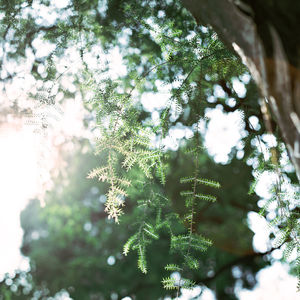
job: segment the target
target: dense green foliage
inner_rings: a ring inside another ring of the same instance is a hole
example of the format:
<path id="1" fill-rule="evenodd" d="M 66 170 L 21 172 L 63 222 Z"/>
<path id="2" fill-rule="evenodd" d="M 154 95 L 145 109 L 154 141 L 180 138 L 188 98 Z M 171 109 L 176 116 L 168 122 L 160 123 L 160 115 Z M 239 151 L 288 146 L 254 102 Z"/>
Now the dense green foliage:
<path id="1" fill-rule="evenodd" d="M 37 200 L 31 202 L 22 215 L 22 226 L 25 230 L 22 252 L 31 258 L 30 280 L 32 287 L 31 291 L 49 296 L 65 288 L 74 299 L 107 299 L 115 292 L 120 299 L 128 295 L 138 299 L 157 299 L 167 295 L 179 295 L 181 287 L 190 289 L 195 285 L 205 285 L 214 290 L 218 299 L 236 299 L 234 284 L 241 279 L 245 287 L 253 287 L 255 281 L 254 274 L 267 263 L 263 258 L 263 254 L 254 252 L 251 245 L 252 234 L 245 222 L 248 211 L 259 211 L 251 171 L 257 177 L 267 170 L 276 174 L 278 178 L 272 198 L 277 204 L 274 226 L 278 228 L 280 237 L 275 248 L 288 241 L 286 256 L 296 247 L 299 252 L 299 230 L 298 213 L 295 207 L 297 195 L 283 199 L 281 193 L 283 181 L 296 183 L 295 173 L 284 170 L 279 164 L 284 154 L 280 137 L 277 133 L 276 125 L 272 120 L 273 132 L 267 132 L 258 101 L 259 96 L 252 80 L 244 81 L 247 71 L 238 58 L 225 47 L 211 30 L 198 25 L 178 1 L 110 1 L 106 5 L 100 1 L 72 1 L 65 8 L 52 8 L 59 14 L 51 25 L 35 21 L 37 7 L 51 7 L 51 1 L 0 1 L 0 6 L 4 12 L 1 16 L 1 35 L 11 45 L 3 52 L 1 63 L 20 60 L 31 50 L 34 56 L 31 73 L 42 88 L 31 93 L 31 97 L 49 105 L 56 105 L 61 101 L 55 96 L 62 91 L 65 99 L 80 94 L 90 115 L 85 124 L 100 131 L 100 138 L 93 149 L 100 157 L 80 154 L 67 157 L 71 166 L 67 176 L 62 174 L 45 200 L 46 206 L 42 208 Z M 210 120 L 204 114 L 210 109 L 220 109 L 227 113 L 239 111 L 242 133 L 241 146 L 233 147 L 226 165 L 214 164 L 203 146 L 203 135 Z M 156 109 L 159 116 L 158 120 L 152 120 L 150 113 L 140 101 L 145 93 L 151 92 L 153 98 L 162 86 L 169 86 L 170 96 L 167 104 Z M 122 76 L 111 76 L 111 66 L 105 62 L 105 55 L 116 46 L 122 55 L 127 72 Z M 174 129 L 190 129 L 192 136 L 179 139 L 177 150 L 170 150 L 166 141 Z M 57 66 L 66 58 L 71 47 L 77 55 L 78 71 L 72 73 L 68 65 L 63 70 Z M 55 47 L 45 55 L 37 55 L 38 50 L 33 42 L 38 40 L 42 43 L 46 41 Z M 278 147 L 270 149 L 262 137 L 266 133 L 272 133 L 278 138 Z M 235 80 L 246 85 L 246 94 L 240 97 L 233 87 Z M 7 84 L 20 75 L 7 73 L 1 80 Z M 234 277 L 230 269 L 237 265 L 242 272 L 239 278 Z M 69 89 L 62 83 L 66 77 L 76 86 L 75 90 Z M 171 275 L 178 271 L 182 277 L 178 282 Z M 111 219 L 106 219 L 105 212 L 121 225 L 114 224 Z M 251 117 L 256 117 L 258 125 L 252 126 Z M 101 182 L 85 179 L 87 174 Z M 3 282 L 1 289 L 8 290 Z"/>
<path id="2" fill-rule="evenodd" d="M 62 289 L 66 289 L 74 299 L 89 299 L 93 296 L 102 299 L 108 299 L 112 293 L 117 293 L 120 299 L 128 295 L 140 299 L 157 299 L 172 292 L 162 288 L 161 279 L 167 277 L 169 272 L 164 270 L 165 265 L 175 264 L 182 265 L 182 258 L 177 251 L 170 253 L 169 229 L 158 228 L 159 239 L 148 245 L 146 250 L 148 274 L 144 276 L 137 267 L 137 259 L 135 253 L 129 253 L 126 257 L 121 253 L 126 251 L 127 242 L 143 224 L 156 224 L 158 217 L 154 204 L 147 201 L 150 192 L 155 193 L 151 198 L 155 202 L 155 194 L 162 194 L 160 182 L 153 182 L 145 187 L 145 176 L 136 168 L 131 170 L 130 178 L 135 179 L 135 183 L 127 193 L 131 196 L 126 199 L 125 215 L 121 217 L 119 225 L 108 219 L 104 210 L 105 194 L 108 188 L 105 184 L 100 184 L 96 181 L 84 178 L 89 170 L 96 164 L 98 159 L 90 153 L 83 155 L 81 152 L 82 146 L 78 146 L 77 153 L 68 159 L 68 173 L 56 179 L 55 189 L 47 194 L 45 207 L 41 207 L 39 201 L 33 199 L 22 214 L 21 220 L 24 233 L 22 252 L 31 258 L 31 268 L 30 275 L 33 279 L 33 293 L 38 291 L 43 295 L 53 295 Z M 231 167 L 215 165 L 203 150 L 200 156 L 200 167 L 206 168 L 205 177 L 217 176 L 224 185 L 217 195 L 222 194 L 222 201 L 213 206 L 203 203 L 194 222 L 194 226 L 215 242 L 208 252 L 200 253 L 196 256 L 201 266 L 200 270 L 185 270 L 183 275 L 199 284 L 205 284 L 211 288 L 216 287 L 220 298 L 234 297 L 233 287 L 237 279 L 231 273 L 231 266 L 239 266 L 242 273 L 241 278 L 245 287 L 251 287 L 255 284 L 254 273 L 267 263 L 252 250 L 251 241 L 252 233 L 245 224 L 240 223 L 241 218 L 246 217 L 247 211 L 241 208 L 244 198 L 240 197 L 235 206 L 225 204 L 232 201 L 232 189 L 222 178 L 231 173 Z M 179 222 L 173 211 L 184 214 L 184 202 L 177 189 L 182 189 L 180 185 L 170 184 L 167 189 L 168 193 L 164 199 L 158 198 L 162 215 L 167 215 L 172 224 L 174 235 L 183 235 L 188 224 Z M 187 154 L 181 151 L 177 153 L 171 153 L 170 169 L 167 176 L 167 182 L 178 182 L 183 173 L 190 173 L 191 164 L 186 164 Z M 246 170 L 240 169 L 235 178 L 241 180 L 240 191 L 235 192 L 247 194 L 248 184 L 251 179 L 249 166 Z M 249 197 L 248 202 L 249 208 L 255 209 L 255 197 Z M 230 227 L 231 235 L 225 234 Z M 147 225 L 142 228 L 150 232 Z M 208 187 L 201 192 L 207 192 L 210 188 Z M 235 162 L 237 168 L 241 161 Z M 211 277 L 206 274 L 217 274 Z"/>

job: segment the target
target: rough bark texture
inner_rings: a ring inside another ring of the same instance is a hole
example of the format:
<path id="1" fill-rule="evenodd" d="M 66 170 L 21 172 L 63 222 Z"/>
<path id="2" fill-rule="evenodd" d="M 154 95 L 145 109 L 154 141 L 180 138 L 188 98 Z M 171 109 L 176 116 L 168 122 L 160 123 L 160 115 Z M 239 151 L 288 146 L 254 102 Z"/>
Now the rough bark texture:
<path id="1" fill-rule="evenodd" d="M 248 68 L 260 89 L 262 96 L 268 104 L 277 122 L 299 180 L 300 180 L 300 1 L 288 0 L 182 0 L 182 2 L 200 24 L 209 25 L 216 31 L 221 39 L 238 53 Z"/>

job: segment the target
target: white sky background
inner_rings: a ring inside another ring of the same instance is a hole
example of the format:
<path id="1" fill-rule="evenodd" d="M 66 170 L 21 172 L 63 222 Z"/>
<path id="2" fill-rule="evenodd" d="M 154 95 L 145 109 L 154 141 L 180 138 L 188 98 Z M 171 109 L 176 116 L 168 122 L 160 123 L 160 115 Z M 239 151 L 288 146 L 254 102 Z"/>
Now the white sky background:
<path id="1" fill-rule="evenodd" d="M 42 132 L 34 132 L 40 125 L 25 124 L 21 121 L 18 122 L 14 121 L 5 125 L 0 127 L 0 180 L 1 184 L 0 193 L 0 239 L 1 243 L 0 252 L 0 278 L 6 272 L 10 272 L 19 267 L 26 268 L 26 261 L 21 260 L 19 249 L 22 239 L 22 230 L 20 226 L 20 220 L 19 216 L 22 209 L 24 209 L 29 199 L 37 196 L 41 199 L 46 189 L 51 188 L 50 171 L 56 169 L 61 162 L 58 155 L 58 147 L 65 141 L 65 137 L 83 132 L 81 127 L 82 107 L 80 103 L 71 100 L 66 103 L 64 116 L 59 120 L 46 120 L 50 127 Z"/>
<path id="2" fill-rule="evenodd" d="M 0 197 L 0 280 L 5 272 L 12 272 L 17 268 L 28 269 L 28 261 L 21 258 L 19 249 L 22 238 L 22 230 L 20 226 L 19 214 L 31 197 L 42 192 L 40 186 L 49 179 L 49 171 L 54 167 L 57 156 L 54 144 L 63 142 L 63 135 L 79 135 L 83 132 L 79 121 L 83 115 L 80 96 L 72 100 L 68 99 L 65 107 L 61 108 L 63 112 L 57 119 L 50 116 L 50 130 L 51 142 L 40 134 L 34 133 L 33 126 L 16 126 L 12 123 L 0 128 L 0 178 L 1 182 Z M 211 119 L 205 139 L 205 146 L 218 163 L 226 163 L 231 147 L 237 145 L 243 133 L 240 127 L 240 117 L 238 113 L 225 114 L 220 110 L 211 111 L 207 110 L 207 117 Z M 296 293 L 296 279 L 288 275 L 285 267 L 278 263 L 273 266 L 258 272 L 259 283 L 255 291 L 244 291 L 237 288 L 237 292 L 241 300 L 256 299 L 269 299 L 276 300 L 287 299 L 292 300 L 300 298 Z M 254 213 L 249 213 L 249 220 L 250 228 L 255 232 L 254 245 L 257 250 L 263 252 L 267 250 L 266 238 L 268 234 L 268 228 L 265 221 Z M 162 103 L 166 103 L 168 98 L 168 90 L 166 86 L 160 93 L 154 97 L 150 94 L 145 94 L 142 98 L 142 102 L 145 108 L 152 112 L 152 118 L 158 118 L 155 110 L 162 106 Z M 115 49 L 111 54 L 112 77 L 116 77 L 118 73 L 126 70 L 122 64 L 121 54 Z M 188 130 L 177 128 L 167 142 L 169 144 L 190 133 Z M 234 89 L 242 96 L 245 88 L 241 82 L 234 81 Z M 213 294 L 207 289 L 199 299 L 206 300 L 214 299 Z M 266 181 L 262 181 L 257 188 L 257 192 L 263 195 Z M 62 7 L 68 4 L 67 0 L 54 1 L 58 6 Z M 190 299 L 190 294 L 185 291 L 180 299 Z M 15 94 L 14 87 L 10 92 L 12 99 Z M 0 95 L 0 105 L 3 100 L 4 95 Z M 53 14 L 50 23 L 57 17 Z M 238 155 L 243 156 L 242 147 Z"/>
<path id="3" fill-rule="evenodd" d="M 0 193 L 0 239 L 1 243 L 0 254 L 0 273 L 13 270 L 21 265 L 24 267 L 22 263 L 18 247 L 21 243 L 22 233 L 19 217 L 20 210 L 24 208 L 26 203 L 25 201 L 36 193 L 36 188 L 38 168 L 36 158 L 36 148 L 34 147 L 33 136 L 24 130 L 22 133 L 16 131 L 16 128 L 1 128 L 0 135 L 0 167 L 0 180 L 1 184 Z"/>

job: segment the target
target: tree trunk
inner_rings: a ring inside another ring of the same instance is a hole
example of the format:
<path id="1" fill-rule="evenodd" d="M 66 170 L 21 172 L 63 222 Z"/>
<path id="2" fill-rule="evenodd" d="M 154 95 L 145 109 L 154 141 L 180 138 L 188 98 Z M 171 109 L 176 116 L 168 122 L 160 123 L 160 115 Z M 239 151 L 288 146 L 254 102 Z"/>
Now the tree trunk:
<path id="1" fill-rule="evenodd" d="M 182 0 L 183 5 L 192 13 L 198 23 L 212 26 L 224 43 L 235 50 L 249 69 L 261 92 L 262 96 L 269 106 L 275 118 L 288 151 L 291 160 L 295 168 L 297 176 L 300 182 L 300 60 L 300 1 L 289 0 L 192 0 Z"/>

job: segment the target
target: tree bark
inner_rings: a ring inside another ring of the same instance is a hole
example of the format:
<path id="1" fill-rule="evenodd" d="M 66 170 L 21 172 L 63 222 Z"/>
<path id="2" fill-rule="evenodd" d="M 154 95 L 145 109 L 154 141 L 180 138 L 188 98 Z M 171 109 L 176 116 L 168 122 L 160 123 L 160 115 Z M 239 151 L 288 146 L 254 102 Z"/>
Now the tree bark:
<path id="1" fill-rule="evenodd" d="M 300 181 L 300 64 L 300 1 L 285 0 L 182 0 L 183 5 L 190 11 L 198 23 L 211 26 L 217 33 L 222 41 L 236 51 L 250 71 L 260 90 L 263 98 L 268 104 L 275 118 L 288 151 L 291 161 L 295 168 L 298 179 Z"/>

